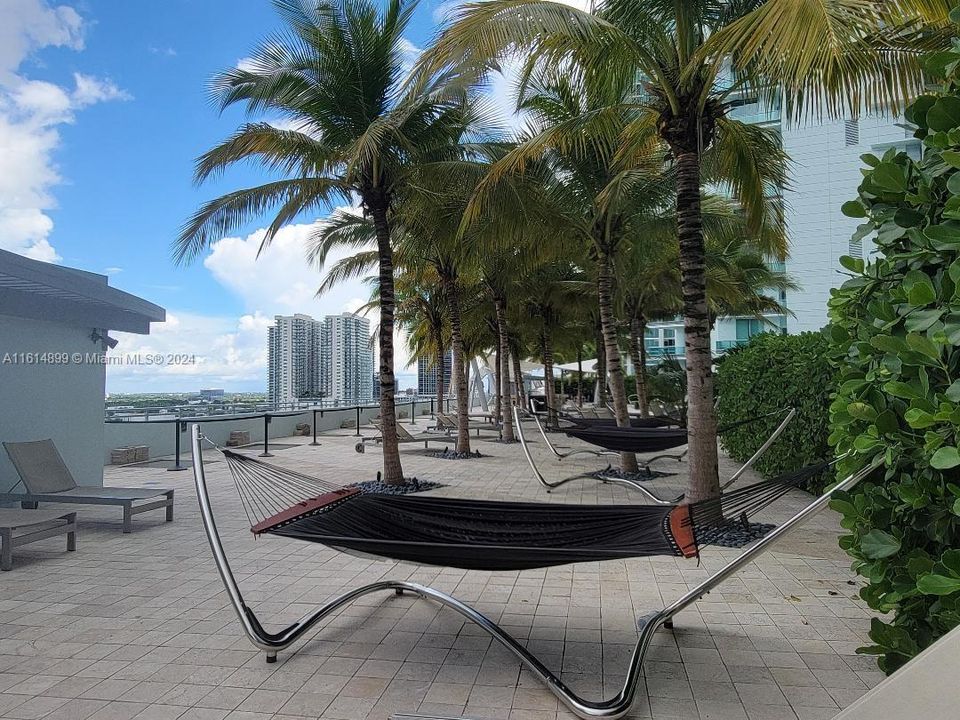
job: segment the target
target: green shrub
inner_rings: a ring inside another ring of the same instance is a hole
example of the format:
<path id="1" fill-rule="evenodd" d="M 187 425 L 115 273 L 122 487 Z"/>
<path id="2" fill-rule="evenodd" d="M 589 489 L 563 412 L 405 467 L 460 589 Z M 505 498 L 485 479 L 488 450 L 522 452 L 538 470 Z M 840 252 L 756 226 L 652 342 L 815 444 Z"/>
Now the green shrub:
<path id="1" fill-rule="evenodd" d="M 828 342 L 819 332 L 790 335 L 763 333 L 752 337 L 748 344 L 732 350 L 719 361 L 716 377 L 718 423 L 721 427 L 767 414 L 784 407 L 795 407 L 799 412 L 777 441 L 756 463 L 755 468 L 766 477 L 773 477 L 822 460 L 830 456 L 828 437 L 828 411 L 835 373 L 827 358 Z M 752 455 L 783 419 L 780 415 L 765 417 L 756 422 L 740 426 L 721 433 L 722 446 L 733 458 L 742 462 Z M 825 478 L 815 478 L 809 490 L 819 492 Z"/>
<path id="2" fill-rule="evenodd" d="M 844 204 L 845 215 L 865 219 L 856 234 L 862 238 L 874 233 L 879 257 L 869 264 L 847 257 L 841 261 L 852 277 L 831 295 L 829 334 L 840 373 L 838 393 L 831 406 L 831 440 L 838 454 L 851 452 L 838 466 L 844 476 L 883 454 L 887 471 L 833 502 L 848 533 L 840 544 L 854 559 L 853 568 L 869 581 L 860 594 L 873 610 L 894 614 L 889 622 L 873 619 L 870 636 L 874 644 L 860 651 L 878 655 L 880 669 L 891 672 L 960 623 L 960 439 L 960 103 L 960 49 L 934 55 L 927 63 L 931 76 L 946 78 L 942 91 L 919 97 L 905 113 L 925 147 L 920 163 L 891 149 L 880 158 L 869 154 L 862 157 L 867 166 L 857 199 Z"/>

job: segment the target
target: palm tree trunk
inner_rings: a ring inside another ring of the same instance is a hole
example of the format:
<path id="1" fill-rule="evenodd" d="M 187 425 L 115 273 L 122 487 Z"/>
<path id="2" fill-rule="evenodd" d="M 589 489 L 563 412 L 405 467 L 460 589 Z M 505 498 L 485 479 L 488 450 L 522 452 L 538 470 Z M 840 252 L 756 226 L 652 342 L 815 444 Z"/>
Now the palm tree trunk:
<path id="1" fill-rule="evenodd" d="M 634 367 L 639 410 L 643 416 L 648 416 L 649 410 L 647 383 L 646 354 L 645 340 L 646 318 L 641 316 L 631 319 L 631 354 Z"/>
<path id="2" fill-rule="evenodd" d="M 437 364 L 436 385 L 437 407 L 442 413 L 445 390 L 444 380 L 446 351 L 440 338 L 442 337 L 442 331 L 437 330 Z"/>
<path id="3" fill-rule="evenodd" d="M 495 403 L 494 412 L 495 418 L 498 423 L 502 422 L 502 386 L 503 388 L 501 357 L 499 341 L 499 334 L 495 350 L 495 362 L 494 383 Z"/>
<path id="4" fill-rule="evenodd" d="M 458 426 L 456 449 L 457 453 L 470 453 L 470 440 L 468 423 L 469 405 L 469 394 L 464 366 L 465 360 L 464 355 L 461 312 L 459 301 L 459 294 L 455 279 L 451 274 L 445 273 L 442 279 L 448 306 L 451 329 L 451 338 L 453 354 L 452 363 L 452 376 L 451 381 L 456 389 L 456 395 Z"/>
<path id="5" fill-rule="evenodd" d="M 594 404 L 604 406 L 607 400 L 606 386 L 607 376 L 607 363 L 605 342 L 599 324 L 597 330 L 597 337 L 596 341 L 597 353 L 596 383 L 594 395 Z"/>
<path id="6" fill-rule="evenodd" d="M 515 393 L 517 402 L 520 408 L 524 408 L 528 407 L 526 392 L 524 384 L 520 358 L 519 355 L 519 350 L 515 348 L 511 354 L 511 358 L 513 366 L 513 373 L 515 380 Z"/>
<path id="7" fill-rule="evenodd" d="M 602 252 L 599 257 L 598 288 L 601 329 L 603 337 L 613 406 L 618 427 L 630 427 L 630 422 L 627 398 L 613 311 L 613 283 L 611 262 L 608 254 Z M 626 473 L 638 471 L 637 459 L 634 453 L 625 452 L 621 454 L 621 470 Z"/>
<path id="8" fill-rule="evenodd" d="M 582 355 L 582 346 L 578 346 L 577 353 L 578 376 L 577 385 L 577 401 L 578 407 L 582 408 L 583 404 L 583 378 Z"/>
<path id="9" fill-rule="evenodd" d="M 502 415 L 503 441 L 513 442 L 515 438 L 511 408 L 511 403 L 509 383 L 509 371 L 510 355 L 506 321 L 505 299 L 501 297 L 495 297 L 494 301 L 495 307 L 500 356 L 499 360 L 500 364 L 502 402 Z"/>
<path id="10" fill-rule="evenodd" d="M 404 480 L 397 437 L 397 424 L 395 402 L 394 349 L 393 344 L 395 299 L 392 251 L 390 229 L 385 206 L 374 206 L 369 208 L 375 227 L 378 246 L 379 268 L 379 294 L 380 316 L 379 328 L 380 390 L 380 407 L 383 456 L 383 483 L 391 485 L 403 484 Z"/>
<path id="11" fill-rule="evenodd" d="M 692 503 L 719 496 L 719 491 L 716 421 L 713 405 L 713 382 L 709 316 L 706 296 L 705 257 L 701 213 L 700 158 L 696 150 L 674 153 L 677 173 L 677 210 L 684 317 L 686 370 L 688 402 L 689 472 L 688 502 Z"/>
<path id="12" fill-rule="evenodd" d="M 549 327 L 545 324 L 542 331 L 541 338 L 541 349 L 544 366 L 545 388 L 545 393 L 547 408 L 547 426 L 555 430 L 558 425 L 558 421 L 556 407 L 556 398 L 555 387 L 553 379 L 553 369 L 552 336 Z"/>

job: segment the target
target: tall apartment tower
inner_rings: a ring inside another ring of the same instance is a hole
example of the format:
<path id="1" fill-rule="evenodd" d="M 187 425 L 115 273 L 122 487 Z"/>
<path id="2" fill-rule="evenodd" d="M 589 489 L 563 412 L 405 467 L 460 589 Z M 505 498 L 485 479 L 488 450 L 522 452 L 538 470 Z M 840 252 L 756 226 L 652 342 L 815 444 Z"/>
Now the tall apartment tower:
<path id="1" fill-rule="evenodd" d="M 437 396 L 437 389 L 438 370 L 436 366 L 436 361 L 421 357 L 417 364 L 417 394 L 421 396 Z M 443 364 L 443 379 L 444 393 L 448 396 L 453 394 L 451 386 L 452 366 L 452 350 L 445 356 Z"/>
<path id="2" fill-rule="evenodd" d="M 291 316 L 275 316 L 275 324 L 268 329 L 269 364 L 268 381 L 269 401 L 275 405 L 292 403 L 304 398 L 319 397 L 323 391 L 326 379 L 323 370 L 326 366 L 322 361 L 322 343 L 324 323 L 302 313 Z"/>
<path id="3" fill-rule="evenodd" d="M 324 366 L 326 370 L 325 396 L 337 402 L 370 402 L 373 398 L 373 352 L 370 342 L 370 326 L 368 320 L 350 313 L 325 317 L 323 325 L 323 336 Z"/>

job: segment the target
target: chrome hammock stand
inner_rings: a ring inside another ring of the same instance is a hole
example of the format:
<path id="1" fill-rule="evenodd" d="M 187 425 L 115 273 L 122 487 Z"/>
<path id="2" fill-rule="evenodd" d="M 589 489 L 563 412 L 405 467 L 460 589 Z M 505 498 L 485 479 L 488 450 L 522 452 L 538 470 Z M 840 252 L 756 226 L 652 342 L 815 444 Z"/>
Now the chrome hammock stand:
<path id="1" fill-rule="evenodd" d="M 671 499 L 660 498 L 638 482 L 613 475 L 606 475 L 595 473 L 581 473 L 554 481 L 547 480 L 538 469 L 527 444 L 520 418 L 516 407 L 514 407 L 514 418 L 518 436 L 526 459 L 539 483 L 546 488 L 548 493 L 552 490 L 574 480 L 592 478 L 611 484 L 618 484 L 639 492 L 654 504 L 663 505 L 675 505 L 684 498 L 683 494 Z M 781 423 L 754 454 L 720 487 L 722 491 L 730 486 L 765 453 L 783 432 L 797 414 L 796 408 L 790 408 Z M 549 448 L 557 455 L 557 451 L 552 445 L 535 413 L 534 418 Z M 656 456 L 650 462 L 660 457 L 678 457 L 676 456 Z M 595 454 L 601 454 L 594 451 L 583 451 Z M 562 456 L 568 457 L 577 451 Z M 620 453 L 607 453 L 618 455 Z"/>
<path id="2" fill-rule="evenodd" d="M 200 445 L 201 433 L 199 424 L 192 424 L 191 431 L 194 476 L 202 520 L 218 571 L 245 633 L 254 646 L 266 653 L 267 662 L 276 662 L 277 653 L 288 648 L 328 615 L 359 597 L 382 591 L 392 591 L 399 595 L 407 591 L 451 609 L 480 627 L 520 660 L 564 705 L 581 718 L 619 719 L 630 710 L 641 683 L 644 658 L 656 630 L 684 609 L 698 600 L 766 550 L 776 541 L 826 506 L 834 492 L 850 489 L 882 464 L 882 455 L 871 465 L 850 476 L 813 501 L 703 582 L 663 609 L 638 619 L 639 636 L 633 651 L 622 688 L 610 699 L 598 701 L 585 700 L 571 690 L 533 654 L 512 636 L 488 618 L 450 595 L 429 587 L 405 581 L 381 581 L 357 588 L 330 601 L 279 632 L 272 633 L 265 630 L 252 609 L 245 604 L 223 548 L 217 529 L 206 484 Z"/>

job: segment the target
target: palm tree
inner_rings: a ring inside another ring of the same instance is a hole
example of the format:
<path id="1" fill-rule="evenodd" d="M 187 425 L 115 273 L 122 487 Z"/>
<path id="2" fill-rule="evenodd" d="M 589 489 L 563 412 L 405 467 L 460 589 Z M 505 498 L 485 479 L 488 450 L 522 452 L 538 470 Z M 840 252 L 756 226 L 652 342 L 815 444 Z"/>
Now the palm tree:
<path id="1" fill-rule="evenodd" d="M 653 130 L 669 146 L 676 186 L 676 214 L 684 304 L 687 382 L 689 395 L 691 503 L 719 494 L 709 317 L 701 201 L 701 185 L 723 179 L 731 186 L 754 230 L 762 224 L 766 183 L 758 167 L 757 142 L 742 142 L 754 130 L 726 116 L 732 102 L 745 95 L 782 103 L 785 113 L 796 118 L 809 111 L 836 116 L 884 105 L 896 112 L 905 100 L 923 89 L 923 79 L 913 39 L 918 22 L 916 12 L 926 12 L 942 21 L 946 6 L 921 0 L 891 0 L 887 2 L 786 0 L 667 2 L 659 0 L 604 0 L 594 12 L 585 12 L 561 3 L 538 0 L 494 0 L 463 5 L 421 66 L 435 71 L 441 67 L 473 67 L 528 50 L 527 76 L 544 64 L 562 70 L 574 65 L 611 83 L 637 82 L 638 90 L 627 103 L 638 116 L 620 138 L 624 156 Z M 709 151 L 716 160 L 705 161 Z"/>
<path id="2" fill-rule="evenodd" d="M 525 328 L 517 322 L 521 329 L 533 334 L 534 355 L 539 357 L 544 367 L 545 396 L 547 408 L 547 425 L 555 429 L 558 421 L 554 376 L 554 354 L 557 341 L 567 323 L 573 320 L 579 306 L 590 298 L 591 286 L 584 274 L 570 260 L 559 258 L 538 266 L 525 277 L 518 301 L 521 311 L 521 318 L 527 322 Z"/>
<path id="3" fill-rule="evenodd" d="M 402 266 L 396 278 L 396 322 L 406 332 L 408 348 L 416 359 L 425 359 L 435 374 L 435 383 L 438 409 L 443 410 L 445 391 L 445 369 L 449 344 L 447 326 L 447 307 L 440 281 L 431 267 L 419 265 L 413 268 Z"/>
<path id="4" fill-rule="evenodd" d="M 221 109 L 240 103 L 252 114 L 265 114 L 285 120 L 284 129 L 265 122 L 243 124 L 235 134 L 200 157 L 195 171 L 198 182 L 216 176 L 234 164 L 253 161 L 283 178 L 226 194 L 202 206 L 184 227 L 174 247 L 177 261 L 194 257 L 211 242 L 273 207 L 278 208 L 260 249 L 268 245 L 280 228 L 303 214 L 323 212 L 336 202 L 357 203 L 375 227 L 379 298 L 380 413 L 383 424 L 384 481 L 393 485 L 404 482 L 396 436 L 394 356 L 394 295 L 392 217 L 412 177 L 423 164 L 454 154 L 466 128 L 463 85 L 440 73 L 427 83 L 406 85 L 404 34 L 416 6 L 415 0 L 388 0 L 383 8 L 376 0 L 273 0 L 284 23 L 283 32 L 264 41 L 243 65 L 221 72 L 212 81 L 212 95 Z"/>
<path id="5" fill-rule="evenodd" d="M 623 162 L 617 157 L 615 139 L 631 122 L 632 112 L 623 105 L 634 84 L 607 85 L 570 64 L 561 73 L 546 69 L 530 78 L 519 103 L 529 117 L 516 145 L 494 162 L 467 210 L 466 223 L 475 222 L 492 216 L 514 218 L 518 236 L 530 232 L 529 209 L 538 202 L 549 208 L 550 230 L 557 238 L 581 244 L 581 254 L 593 267 L 597 293 L 602 354 L 609 383 L 617 422 L 621 427 L 630 425 L 624 377 L 617 337 L 614 296 L 616 257 L 631 231 L 631 225 L 669 198 L 669 184 L 661 173 L 662 157 L 654 137 Z M 505 182 L 515 182 L 521 177 L 530 192 L 519 200 L 499 187 Z M 620 462 L 624 471 L 634 472 L 638 469 L 634 453 L 622 453 Z M 539 227 L 537 236 L 545 239 L 546 248 L 550 245 L 547 232 Z"/>

